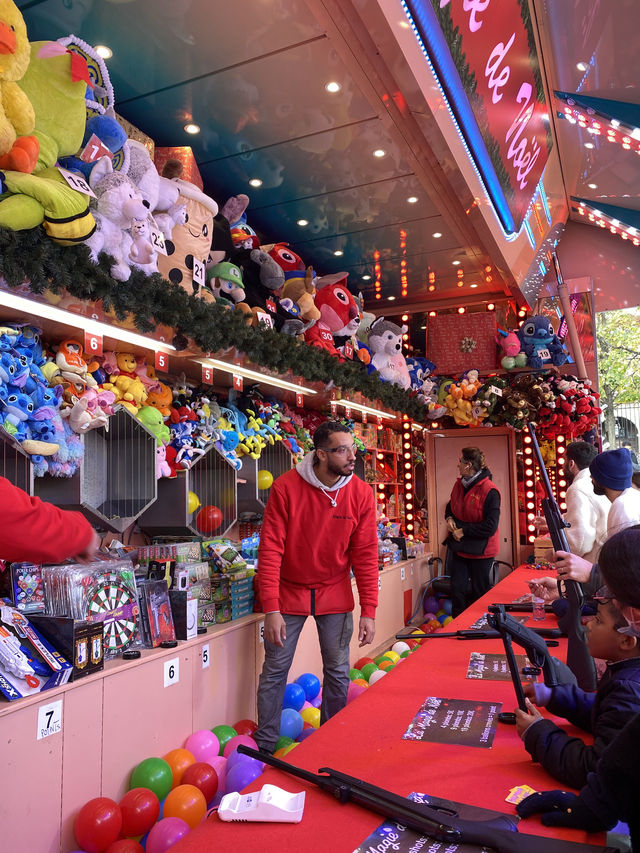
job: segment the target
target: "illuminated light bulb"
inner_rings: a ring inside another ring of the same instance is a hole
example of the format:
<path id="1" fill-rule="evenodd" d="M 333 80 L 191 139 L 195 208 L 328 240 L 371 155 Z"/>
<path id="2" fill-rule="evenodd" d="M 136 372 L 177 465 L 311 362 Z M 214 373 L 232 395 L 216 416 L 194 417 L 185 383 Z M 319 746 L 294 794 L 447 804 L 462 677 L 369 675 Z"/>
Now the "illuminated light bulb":
<path id="1" fill-rule="evenodd" d="M 562 488 L 564 488 L 566 485 L 566 480 L 562 479 L 558 481 L 558 485 Z"/>
<path id="2" fill-rule="evenodd" d="M 300 227 L 304 227 L 308 225 L 309 224 L 308 220 L 304 219 L 299 219 L 297 222 L 297 223 Z"/>
<path id="3" fill-rule="evenodd" d="M 487 306 L 486 305 L 488 311 L 493 311 L 495 308 L 495 304 L 493 303 L 488 303 Z"/>
<path id="4" fill-rule="evenodd" d="M 409 469 L 411 468 L 411 464 L 409 463 L 405 463 L 405 468 Z"/>
<path id="5" fill-rule="evenodd" d="M 409 513 L 406 516 L 407 520 L 412 521 L 413 519 L 413 514 Z"/>
<path id="6" fill-rule="evenodd" d="M 528 525 L 528 527 L 527 529 L 532 532 L 536 530 L 535 525 Z"/>
<path id="7" fill-rule="evenodd" d="M 378 459 L 382 460 L 384 457 L 384 455 L 382 453 L 378 453 L 377 456 Z"/>
<path id="8" fill-rule="evenodd" d="M 249 185 L 255 188 L 261 187 L 263 183 L 261 179 L 257 178 L 253 178 L 249 180 Z"/>
<path id="9" fill-rule="evenodd" d="M 100 57 L 105 60 L 112 58 L 113 52 L 108 46 L 104 45 L 96 45 L 94 49 L 98 55 Z"/>
<path id="10" fill-rule="evenodd" d="M 534 543 L 535 541 L 535 536 L 530 535 L 529 537 L 528 535 L 528 542 L 530 543 Z"/>
<path id="11" fill-rule="evenodd" d="M 341 250 L 336 250 L 333 252 L 334 256 L 339 257 L 343 256 L 344 252 Z"/>
<path id="12" fill-rule="evenodd" d="M 562 502 L 560 505 L 560 507 L 562 510 L 566 510 L 567 506 L 566 503 Z"/>
<path id="13" fill-rule="evenodd" d="M 337 81 L 329 81 L 325 86 L 326 91 L 330 93 L 336 93 L 340 91 L 342 87 Z"/>
<path id="14" fill-rule="evenodd" d="M 564 436 L 560 435 L 556 438 L 556 442 L 559 444 L 561 444 L 565 441 Z M 530 436 L 529 439 L 530 441 Z"/>
<path id="15" fill-rule="evenodd" d="M 407 198 L 407 202 L 411 204 L 417 203 L 418 201 L 418 197 L 414 196 L 410 196 L 412 197 Z"/>
<path id="16" fill-rule="evenodd" d="M 532 502 L 530 502 L 526 504 L 527 508 L 528 509 L 535 509 L 535 504 Z"/>
<path id="17" fill-rule="evenodd" d="M 407 314 L 403 314 L 402 317 L 402 321 L 404 322 L 408 321 L 409 317 Z"/>
<path id="18" fill-rule="evenodd" d="M 466 311 L 465 307 L 462 306 L 457 309 L 459 314 L 464 314 Z"/>
<path id="19" fill-rule="evenodd" d="M 382 149 L 377 149 L 373 151 L 373 156 L 377 158 L 381 158 L 385 156 L 386 155 L 386 151 Z"/>
<path id="20" fill-rule="evenodd" d="M 405 459 L 409 459 L 411 458 L 411 454 L 409 452 L 405 452 L 403 455 Z"/>
<path id="21" fill-rule="evenodd" d="M 436 232 L 432 234 L 432 236 L 433 238 L 438 239 L 442 237 L 442 233 L 440 232 Z"/>
<path id="22" fill-rule="evenodd" d="M 194 135 L 200 133 L 200 126 L 194 123 L 189 123 L 184 126 L 185 133 Z"/>
<path id="23" fill-rule="evenodd" d="M 406 509 L 408 510 L 412 510 L 413 508 L 413 507 L 412 503 L 406 503 Z"/>
<path id="24" fill-rule="evenodd" d="M 524 443 L 527 444 L 531 444 L 531 437 L 527 435 L 527 436 L 524 437 Z"/>
<path id="25" fill-rule="evenodd" d="M 364 281 L 368 281 L 371 280 L 371 275 L 366 274 L 362 276 L 362 280 Z"/>
<path id="26" fill-rule="evenodd" d="M 410 523 L 406 525 L 407 530 L 411 531 L 414 529 L 414 525 Z"/>

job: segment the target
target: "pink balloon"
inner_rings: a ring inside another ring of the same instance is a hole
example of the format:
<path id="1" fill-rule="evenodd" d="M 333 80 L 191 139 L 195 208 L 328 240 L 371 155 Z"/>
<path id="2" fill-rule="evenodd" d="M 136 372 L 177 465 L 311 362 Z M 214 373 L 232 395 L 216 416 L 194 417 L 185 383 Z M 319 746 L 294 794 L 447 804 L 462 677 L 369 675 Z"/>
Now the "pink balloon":
<path id="1" fill-rule="evenodd" d="M 215 734 L 209 730 L 198 730 L 189 736 L 186 741 L 184 747 L 186 749 L 194 755 L 196 762 L 205 762 L 210 763 L 209 756 L 219 754 L 219 741 Z"/>
<path id="2" fill-rule="evenodd" d="M 225 745 L 223 752 L 223 755 L 226 759 L 241 744 L 257 750 L 258 749 L 256 741 L 251 737 L 247 735 L 237 735 L 230 739 Z"/>
<path id="3" fill-rule="evenodd" d="M 218 793 L 225 791 L 227 761 L 226 757 L 217 755 L 211 758 L 208 762 L 216 771 L 218 778 Z"/>
<path id="4" fill-rule="evenodd" d="M 360 685 L 355 684 L 351 682 L 348 688 L 347 701 L 348 703 L 352 701 L 364 692 L 365 692 L 367 688 Z"/>
<path id="5" fill-rule="evenodd" d="M 309 701 L 305 701 L 305 702 L 302 707 L 301 711 L 305 709 L 311 707 L 315 707 Z"/>
<path id="6" fill-rule="evenodd" d="M 190 828 L 186 821 L 176 817 L 168 817 L 161 820 L 153 826 L 149 833 L 146 844 L 146 853 L 165 853 L 166 851 L 189 833 Z"/>

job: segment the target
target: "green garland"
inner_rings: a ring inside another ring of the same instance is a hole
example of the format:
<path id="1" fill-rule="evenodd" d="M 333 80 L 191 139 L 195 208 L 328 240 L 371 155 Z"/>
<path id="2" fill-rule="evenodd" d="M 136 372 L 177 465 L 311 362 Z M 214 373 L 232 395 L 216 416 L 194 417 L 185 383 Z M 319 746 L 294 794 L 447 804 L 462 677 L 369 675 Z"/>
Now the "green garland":
<path id="1" fill-rule="evenodd" d="M 358 391 L 370 400 L 377 400 L 386 408 L 405 413 L 417 421 L 425 421 L 425 407 L 415 396 L 396 385 L 382 381 L 376 371 L 368 375 L 359 361 L 340 362 L 326 352 L 274 330 L 248 327 L 240 313 L 200 300 L 156 273 L 149 276 L 134 268 L 128 282 L 116 282 L 109 273 L 113 259 L 104 254 L 100 255 L 98 265 L 92 264 L 87 245 L 63 247 L 51 241 L 40 228 L 17 232 L 0 228 L 0 274 L 12 289 L 27 284 L 33 293 L 41 294 L 48 290 L 56 294 L 66 291 L 79 300 L 93 302 L 101 300 L 106 310 L 112 309 L 121 322 L 130 314 L 142 334 L 152 332 L 158 324 L 169 326 L 178 334 L 190 337 L 202 351 L 214 353 L 234 346 L 252 361 L 283 375 L 289 370 L 310 382 L 333 383 L 345 392 Z"/>

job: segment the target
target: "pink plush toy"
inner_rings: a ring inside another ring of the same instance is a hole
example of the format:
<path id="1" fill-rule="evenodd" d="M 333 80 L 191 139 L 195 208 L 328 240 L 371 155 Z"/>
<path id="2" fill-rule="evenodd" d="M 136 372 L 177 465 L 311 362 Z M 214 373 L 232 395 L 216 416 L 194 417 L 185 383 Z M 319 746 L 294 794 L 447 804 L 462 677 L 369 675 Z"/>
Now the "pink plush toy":
<path id="1" fill-rule="evenodd" d="M 527 356 L 521 349 L 521 342 L 517 335 L 514 331 L 505 331 L 499 328 L 496 340 L 503 353 L 503 357 L 501 360 L 501 366 L 507 370 L 523 367 L 527 366 Z"/>
<path id="2" fill-rule="evenodd" d="M 174 476 L 171 468 L 166 459 L 166 454 L 167 448 L 165 444 L 158 441 L 156 449 L 156 475 L 157 479 L 164 477 L 170 477 Z"/>

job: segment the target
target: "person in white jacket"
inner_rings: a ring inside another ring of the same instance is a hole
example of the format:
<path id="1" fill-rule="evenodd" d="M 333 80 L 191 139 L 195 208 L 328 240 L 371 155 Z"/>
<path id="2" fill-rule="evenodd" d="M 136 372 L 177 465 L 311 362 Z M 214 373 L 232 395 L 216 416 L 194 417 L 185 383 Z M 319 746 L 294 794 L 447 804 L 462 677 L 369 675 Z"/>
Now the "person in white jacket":
<path id="1" fill-rule="evenodd" d="M 570 551 L 592 563 L 596 562 L 599 551 L 607 536 L 607 520 L 611 504 L 606 496 L 595 494 L 589 468 L 598 451 L 594 446 L 583 441 L 574 441 L 567 446 L 564 474 L 569 484 L 566 493 L 566 505 L 565 520 L 571 525 L 566 531 Z"/>

